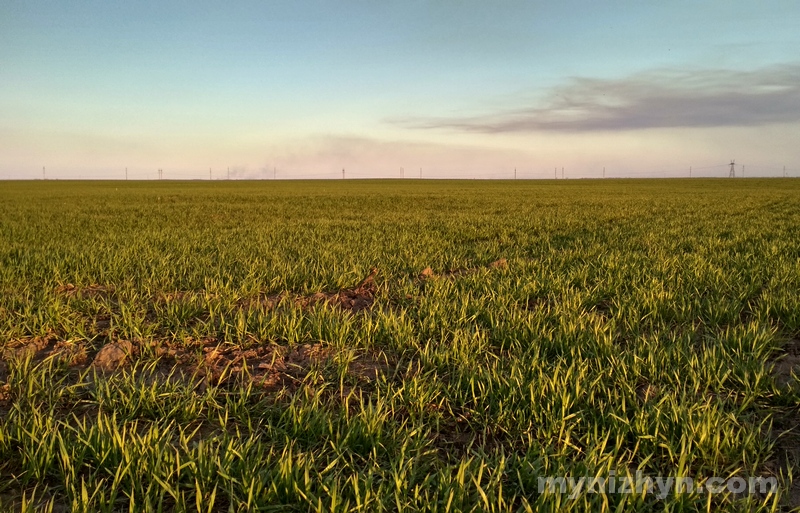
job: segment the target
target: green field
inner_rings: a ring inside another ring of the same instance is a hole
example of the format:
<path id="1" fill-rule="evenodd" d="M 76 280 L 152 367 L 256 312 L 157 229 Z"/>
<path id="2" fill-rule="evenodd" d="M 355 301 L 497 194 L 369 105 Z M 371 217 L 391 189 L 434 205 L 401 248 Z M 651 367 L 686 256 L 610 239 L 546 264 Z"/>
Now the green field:
<path id="1" fill-rule="evenodd" d="M 518 181 L 120 182 L 3 182 L 0 191 L 0 509 L 72 511 L 473 511 L 783 510 L 800 504 L 797 475 L 800 452 L 800 214 L 800 179 L 694 180 Z M 701 486 L 707 478 L 776 477 L 776 494 L 687 493 L 539 493 L 539 477 L 637 475 L 689 477 Z"/>

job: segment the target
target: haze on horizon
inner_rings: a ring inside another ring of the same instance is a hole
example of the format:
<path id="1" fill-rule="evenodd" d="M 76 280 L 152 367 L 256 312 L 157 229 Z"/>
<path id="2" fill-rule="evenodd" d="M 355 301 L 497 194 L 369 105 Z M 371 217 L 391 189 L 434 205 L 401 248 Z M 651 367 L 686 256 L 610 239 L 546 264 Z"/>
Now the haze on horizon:
<path id="1" fill-rule="evenodd" d="M 449 1 L 366 2 L 362 0 L 239 1 L 234 3 L 157 1 L 130 2 L 10 0 L 0 4 L 0 178 L 41 178 L 43 165 L 49 178 L 122 178 L 127 167 L 131 178 L 157 178 L 157 168 L 170 178 L 221 178 L 231 169 L 233 178 L 340 178 L 343 167 L 350 177 L 413 176 L 423 167 L 426 177 L 509 178 L 515 168 L 522 178 L 551 178 L 563 166 L 569 178 L 609 176 L 684 176 L 692 165 L 699 175 L 725 176 L 729 158 L 747 166 L 748 176 L 775 175 L 786 165 L 793 176 L 800 176 L 800 30 L 800 6 L 794 1 L 639 2 Z"/>

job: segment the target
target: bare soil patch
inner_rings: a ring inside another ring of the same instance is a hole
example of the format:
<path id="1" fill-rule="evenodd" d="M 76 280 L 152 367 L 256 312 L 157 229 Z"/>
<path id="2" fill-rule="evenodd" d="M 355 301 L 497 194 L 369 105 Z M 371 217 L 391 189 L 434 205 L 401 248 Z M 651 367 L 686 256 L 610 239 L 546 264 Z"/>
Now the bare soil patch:
<path id="1" fill-rule="evenodd" d="M 97 284 L 91 284 L 87 286 L 81 287 L 68 283 L 55 288 L 55 292 L 61 295 L 72 297 L 86 298 L 91 297 L 107 297 L 115 291 L 114 287 Z"/>
<path id="2" fill-rule="evenodd" d="M 0 355 L 0 383 L 7 381 L 9 359 L 31 358 L 35 363 L 53 356 L 73 370 L 81 372 L 91 368 L 106 376 L 132 368 L 144 359 L 155 365 L 142 375 L 146 382 L 176 379 L 190 383 L 203 389 L 207 386 L 236 386 L 251 382 L 267 391 L 286 389 L 293 390 L 300 386 L 311 371 L 333 364 L 338 353 L 336 349 L 318 342 L 312 342 L 291 346 L 268 344 L 246 347 L 228 344 L 212 339 L 177 342 L 169 341 L 138 341 L 116 340 L 108 341 L 95 352 L 83 345 L 51 338 L 28 339 L 16 341 Z M 393 362 L 382 352 L 359 351 L 347 365 L 346 371 L 352 384 L 363 385 L 371 383 L 391 371 Z M 0 406 L 9 399 L 7 385 L 0 385 Z"/>
<path id="3" fill-rule="evenodd" d="M 800 478 L 797 473 L 800 468 L 800 405 L 796 404 L 790 407 L 783 408 L 772 417 L 772 426 L 768 435 L 775 441 L 776 460 L 768 464 L 769 470 L 774 474 L 793 468 L 793 480 L 790 485 L 787 496 L 788 506 L 791 509 L 800 507 Z M 782 348 L 782 352 L 773 360 L 772 374 L 778 387 L 798 387 L 800 374 L 800 339 L 792 339 Z"/>
<path id="4" fill-rule="evenodd" d="M 772 370 L 772 374 L 778 385 L 782 387 L 786 387 L 798 383 L 798 378 L 800 378 L 800 340 L 793 338 L 783 349 L 783 353 L 774 360 L 774 365 Z"/>
<path id="5" fill-rule="evenodd" d="M 80 367 L 85 368 L 89 360 L 86 345 L 82 342 L 63 341 L 53 336 L 46 337 L 35 337 L 10 341 L 0 353 L 0 416 L 4 415 L 11 399 L 11 386 L 7 383 L 9 375 L 9 361 L 13 359 L 17 360 L 30 358 L 34 362 L 39 362 L 49 357 L 53 357 L 59 362 L 71 367 Z"/>
<path id="6" fill-rule="evenodd" d="M 220 346 L 203 348 L 203 360 L 197 367 L 198 371 L 205 374 L 208 383 L 218 385 L 241 376 L 246 370 L 253 382 L 267 389 L 276 389 L 299 383 L 314 365 L 322 362 L 328 358 L 328 351 L 319 344 L 305 344 L 291 348 L 285 348 L 278 346 L 266 346 L 247 349 Z"/>
<path id="7" fill-rule="evenodd" d="M 556 304 L 556 300 L 546 295 L 535 295 L 528 297 L 525 301 L 524 308 L 529 311 L 536 311 L 540 309 L 544 309 L 552 307 Z"/>
<path id="8" fill-rule="evenodd" d="M 8 374 L 8 361 L 12 359 L 31 358 L 35 363 L 54 355 L 62 362 L 76 370 L 95 369 L 103 373 L 115 372 L 133 366 L 146 354 L 157 358 L 156 379 L 172 376 L 184 379 L 191 377 L 202 379 L 206 384 L 215 385 L 233 380 L 238 381 L 245 375 L 254 382 L 268 389 L 275 389 L 298 384 L 314 366 L 328 363 L 334 350 L 319 343 L 309 343 L 288 347 L 269 344 L 246 348 L 222 343 L 214 339 L 176 343 L 167 341 L 132 341 L 107 339 L 96 351 L 85 342 L 76 343 L 60 340 L 55 336 L 26 338 L 9 342 L 0 352 L 0 383 L 6 382 Z M 375 279 L 378 274 L 378 268 L 372 268 L 367 276 L 353 287 L 307 295 L 282 294 L 261 298 L 273 308 L 287 299 L 305 309 L 320 303 L 326 303 L 345 311 L 353 313 L 367 311 L 373 307 L 378 289 Z M 364 352 L 348 365 L 348 372 L 357 382 L 371 382 L 387 371 L 388 361 Z M 98 285 L 83 287 L 66 284 L 57 289 L 58 293 L 71 297 L 92 297 L 110 294 L 114 289 Z M 173 301 L 190 300 L 202 292 L 179 292 L 156 296 L 153 301 Z M 93 332 L 107 334 L 110 324 L 109 316 L 99 316 L 92 321 Z"/>
<path id="9" fill-rule="evenodd" d="M 50 336 L 26 338 L 10 341 L 0 353 L 0 380 L 5 381 L 7 374 L 7 361 L 13 358 L 18 359 L 31 358 L 35 363 L 52 356 L 70 366 L 85 365 L 88 361 L 88 350 L 85 343 L 61 340 L 51 334 Z"/>
<path id="10" fill-rule="evenodd" d="M 636 388 L 636 393 L 638 398 L 640 402 L 644 404 L 660 395 L 659 387 L 650 383 L 645 379 L 640 377 L 637 383 Z"/>
<path id="11" fill-rule="evenodd" d="M 427 267 L 421 271 L 418 276 L 418 280 L 423 281 L 439 277 L 446 278 L 454 278 L 470 274 L 474 274 L 486 269 L 506 269 L 508 265 L 506 258 L 501 258 L 485 265 L 478 266 L 467 268 L 460 268 L 446 271 L 440 274 L 436 274 L 431 267 Z"/>
<path id="12" fill-rule="evenodd" d="M 795 406 L 793 409 L 787 409 L 772 415 L 772 427 L 766 434 L 775 442 L 775 450 L 774 459 L 768 462 L 765 469 L 768 474 L 773 475 L 785 474 L 791 467 L 794 480 L 789 483 L 789 489 L 786 494 L 786 504 L 790 509 L 800 507 L 800 477 L 798 477 L 798 469 L 800 469 L 800 410 Z"/>
<path id="13" fill-rule="evenodd" d="M 341 289 L 336 291 L 324 291 L 306 295 L 299 295 L 286 292 L 269 295 L 262 295 L 257 298 L 246 298 L 239 302 L 239 307 L 246 307 L 254 304 L 258 304 L 270 309 L 274 309 L 284 301 L 288 301 L 305 309 L 322 303 L 326 303 L 352 313 L 356 313 L 370 310 L 374 304 L 378 289 L 375 279 L 379 272 L 377 268 L 372 268 L 367 276 L 354 287 Z"/>

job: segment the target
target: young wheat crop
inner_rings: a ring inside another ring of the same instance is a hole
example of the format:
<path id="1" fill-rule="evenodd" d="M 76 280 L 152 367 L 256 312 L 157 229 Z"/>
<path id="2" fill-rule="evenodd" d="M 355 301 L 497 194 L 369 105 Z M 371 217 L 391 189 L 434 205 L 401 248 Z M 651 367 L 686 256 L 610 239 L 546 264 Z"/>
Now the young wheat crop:
<path id="1" fill-rule="evenodd" d="M 778 510 L 798 505 L 791 478 L 797 475 L 799 402 L 800 305 L 800 181 L 738 180 L 464 182 L 454 181 L 5 183 L 0 197 L 0 507 L 14 510 L 129 511 L 392 511 Z M 654 476 L 689 476 L 698 484 L 710 478 L 775 476 L 778 490 L 772 494 L 688 493 L 542 493 L 539 477 L 632 475 Z"/>

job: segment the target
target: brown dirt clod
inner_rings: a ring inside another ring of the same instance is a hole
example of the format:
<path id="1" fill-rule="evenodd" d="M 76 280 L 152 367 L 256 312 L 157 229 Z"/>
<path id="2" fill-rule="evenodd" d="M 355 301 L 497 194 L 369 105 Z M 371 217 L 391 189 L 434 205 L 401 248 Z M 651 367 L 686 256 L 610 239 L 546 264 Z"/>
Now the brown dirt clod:
<path id="1" fill-rule="evenodd" d="M 104 371 L 115 370 L 124 365 L 133 351 L 133 344 L 128 341 L 122 340 L 106 344 L 96 355 L 91 366 Z"/>
<path id="2" fill-rule="evenodd" d="M 504 269 L 508 267 L 507 260 L 506 258 L 501 258 L 497 260 L 492 262 L 488 265 L 489 268 L 496 269 Z"/>
<path id="3" fill-rule="evenodd" d="M 431 267 L 425 267 L 427 268 L 423 269 L 419 275 L 419 279 L 421 279 L 421 280 L 434 278 L 436 275 L 432 269 Z"/>

